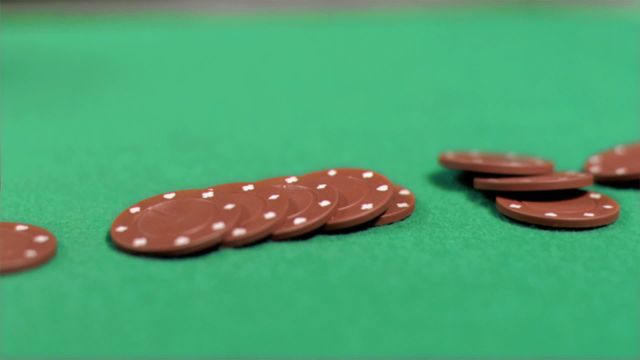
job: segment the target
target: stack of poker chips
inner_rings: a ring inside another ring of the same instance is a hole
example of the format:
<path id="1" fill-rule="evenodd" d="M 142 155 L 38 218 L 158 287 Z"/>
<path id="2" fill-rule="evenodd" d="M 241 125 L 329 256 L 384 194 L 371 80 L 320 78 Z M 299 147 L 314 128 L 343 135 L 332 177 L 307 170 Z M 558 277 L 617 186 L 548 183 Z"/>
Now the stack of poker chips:
<path id="1" fill-rule="evenodd" d="M 214 248 L 220 245 L 231 247 L 247 246 L 267 239 L 282 240 L 305 238 L 320 231 L 337 231 L 357 229 L 394 223 L 409 217 L 415 209 L 415 198 L 409 190 L 394 184 L 383 175 L 374 171 L 350 168 L 340 168 L 315 172 L 300 176 L 285 176 L 258 181 L 226 184 L 199 189 L 167 192 L 138 202 L 126 208 L 114 221 L 110 230 L 111 239 L 118 248 L 131 253 L 160 256 L 179 256 L 191 254 Z"/>
<path id="2" fill-rule="evenodd" d="M 489 192 L 495 196 L 495 203 L 498 211 L 505 216 L 517 221 L 542 227 L 559 228 L 576 228 L 583 229 L 600 227 L 614 223 L 618 218 L 620 210 L 619 204 L 609 196 L 597 192 L 582 190 L 582 188 L 592 185 L 594 180 L 609 184 L 626 184 L 630 182 L 640 183 L 640 143 L 619 146 L 591 157 L 584 166 L 585 173 L 572 171 L 556 172 L 551 161 L 535 157 L 512 154 L 485 153 L 476 151 L 456 152 L 451 151 L 440 154 L 439 161 L 442 166 L 452 169 L 464 171 L 469 177 L 473 178 L 473 187 L 478 190 Z"/>

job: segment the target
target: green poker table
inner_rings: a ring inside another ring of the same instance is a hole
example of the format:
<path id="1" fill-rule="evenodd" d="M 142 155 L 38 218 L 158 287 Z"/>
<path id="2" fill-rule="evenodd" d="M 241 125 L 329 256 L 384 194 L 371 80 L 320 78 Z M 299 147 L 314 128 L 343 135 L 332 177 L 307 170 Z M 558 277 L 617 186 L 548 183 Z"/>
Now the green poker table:
<path id="1" fill-rule="evenodd" d="M 512 221 L 497 213 L 492 199 L 461 184 L 456 173 L 438 166 L 437 155 L 444 150 L 467 149 L 516 152 L 551 159 L 560 170 L 579 170 L 589 156 L 618 144 L 637 141 L 640 133 L 639 13 L 633 9 L 524 7 L 460 8 L 439 7 L 423 9 L 259 12 L 219 14 L 155 12 L 101 14 L 3 13 L 0 27 L 2 164 L 0 220 L 35 224 L 51 230 L 58 238 L 57 256 L 44 266 L 0 278 L 0 356 L 4 358 L 73 357 L 127 358 L 320 357 L 473 357 L 638 358 L 640 349 L 640 191 L 595 185 L 589 189 L 614 197 L 622 208 L 617 223 L 588 231 L 541 229 Z M 221 249 L 194 257 L 167 259 L 134 256 L 115 249 L 107 235 L 112 221 L 123 209 L 139 200 L 163 192 L 314 171 L 336 167 L 358 167 L 376 170 L 416 193 L 415 214 L 401 223 L 348 233 L 320 234 L 300 241 L 268 242 L 240 249 Z"/>

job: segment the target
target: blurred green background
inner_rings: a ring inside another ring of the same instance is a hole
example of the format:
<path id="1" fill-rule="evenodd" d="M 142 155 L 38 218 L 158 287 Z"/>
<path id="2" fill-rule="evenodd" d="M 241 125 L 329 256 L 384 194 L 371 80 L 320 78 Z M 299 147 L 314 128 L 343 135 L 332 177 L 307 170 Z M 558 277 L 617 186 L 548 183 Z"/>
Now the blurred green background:
<path id="1" fill-rule="evenodd" d="M 616 225 L 590 231 L 551 231 L 518 224 L 502 218 L 487 198 L 462 186 L 452 172 L 442 170 L 435 161 L 439 151 L 471 148 L 529 153 L 555 160 L 558 169 L 578 169 L 589 155 L 614 145 L 639 140 L 639 13 L 631 7 L 544 7 L 522 6 L 405 8 L 389 10 L 268 10 L 235 12 L 197 11 L 89 11 L 55 12 L 26 8 L 2 13 L 0 29 L 2 172 L 0 220 L 40 224 L 59 236 L 59 255 L 43 268 L 0 278 L 0 354 L 3 358 L 74 357 L 466 357 L 640 358 L 639 270 L 640 204 L 638 190 L 593 187 L 619 200 L 623 211 Z M 121 209 L 144 197 L 171 190 L 306 172 L 336 166 L 356 166 L 376 169 L 413 190 L 418 200 L 416 213 L 403 223 L 344 235 L 320 235 L 306 241 L 262 244 L 251 248 L 218 251 L 199 257 L 171 260 L 134 257 L 115 250 L 107 239 L 108 226 Z"/>

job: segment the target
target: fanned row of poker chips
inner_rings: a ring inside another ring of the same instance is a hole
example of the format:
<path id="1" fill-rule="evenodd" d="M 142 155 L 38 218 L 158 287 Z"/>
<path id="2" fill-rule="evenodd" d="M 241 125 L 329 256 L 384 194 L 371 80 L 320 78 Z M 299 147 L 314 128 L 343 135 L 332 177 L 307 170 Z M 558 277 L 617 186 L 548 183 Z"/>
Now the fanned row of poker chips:
<path id="1" fill-rule="evenodd" d="M 394 184 L 383 175 L 369 170 L 342 168 L 315 172 L 300 176 L 277 177 L 256 182 L 235 183 L 212 186 L 208 188 L 170 192 L 154 196 L 130 206 L 115 219 L 110 230 L 111 239 L 116 246 L 130 253 L 161 256 L 180 256 L 195 253 L 221 245 L 231 247 L 247 246 L 266 239 L 281 240 L 307 237 L 314 232 L 344 230 L 364 226 L 384 225 L 400 221 L 411 215 L 415 207 L 415 198 L 410 191 Z"/>
<path id="2" fill-rule="evenodd" d="M 442 166 L 452 169 L 466 171 L 473 177 L 473 187 L 479 190 L 496 192 L 496 206 L 499 212 L 514 220 L 543 227 L 564 228 L 593 228 L 608 225 L 616 221 L 619 215 L 620 207 L 614 199 L 603 194 L 580 189 L 593 184 L 594 180 L 605 183 L 635 182 L 640 185 L 640 143 L 619 145 L 612 149 L 590 157 L 584 166 L 585 173 L 568 171 L 564 172 L 554 172 L 554 163 L 541 158 L 511 154 L 482 153 L 477 151 L 459 152 L 446 152 L 440 155 L 439 161 Z"/>

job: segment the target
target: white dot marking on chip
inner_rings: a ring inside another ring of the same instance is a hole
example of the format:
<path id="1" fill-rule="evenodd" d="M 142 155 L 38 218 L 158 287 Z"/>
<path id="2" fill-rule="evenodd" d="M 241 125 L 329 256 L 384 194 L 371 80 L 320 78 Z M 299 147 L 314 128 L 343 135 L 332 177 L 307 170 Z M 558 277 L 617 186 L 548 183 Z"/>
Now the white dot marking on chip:
<path id="1" fill-rule="evenodd" d="M 319 206 L 324 207 L 331 205 L 331 201 L 325 200 L 318 202 Z"/>
<path id="2" fill-rule="evenodd" d="M 583 214 L 584 216 L 589 217 L 593 217 L 596 215 L 593 213 L 587 212 Z"/>
<path id="3" fill-rule="evenodd" d="M 133 246 L 136 247 L 141 247 L 146 245 L 147 243 L 147 239 L 145 238 L 137 238 L 133 240 Z"/>
<path id="4" fill-rule="evenodd" d="M 128 227 L 126 226 L 119 226 L 115 228 L 115 231 L 119 233 L 120 233 L 124 232 L 128 230 Z"/>
<path id="5" fill-rule="evenodd" d="M 190 243 L 190 238 L 186 236 L 180 236 L 176 238 L 174 242 L 175 246 L 184 246 Z"/>
<path id="6" fill-rule="evenodd" d="M 242 190 L 246 192 L 249 191 L 251 191 L 255 189 L 255 186 L 253 184 L 250 184 L 242 186 Z"/>
<path id="7" fill-rule="evenodd" d="M 202 193 L 202 198 L 205 199 L 214 197 L 214 191 L 209 191 Z"/>
<path id="8" fill-rule="evenodd" d="M 330 176 L 334 176 L 337 175 L 337 171 L 333 169 L 330 170 L 326 173 Z"/>
<path id="9" fill-rule="evenodd" d="M 236 204 L 232 203 L 231 203 L 224 205 L 223 209 L 227 210 L 231 210 L 235 208 Z"/>
<path id="10" fill-rule="evenodd" d="M 409 206 L 409 204 L 405 202 L 401 202 L 403 203 L 398 203 L 396 204 L 398 208 L 408 208 Z"/>
<path id="11" fill-rule="evenodd" d="M 615 169 L 615 174 L 618 175 L 623 175 L 627 173 L 626 168 L 622 167 Z"/>
<path id="12" fill-rule="evenodd" d="M 589 168 L 589 172 L 594 173 L 599 173 L 601 171 L 601 167 L 598 165 L 594 165 L 590 167 Z"/>
<path id="13" fill-rule="evenodd" d="M 176 193 L 174 192 L 170 193 L 168 193 L 163 195 L 163 198 L 168 199 L 168 200 L 173 199 L 176 195 Z"/>
<path id="14" fill-rule="evenodd" d="M 523 205 L 515 204 L 510 204 L 509 207 L 511 208 L 520 209 L 522 206 Z"/>
<path id="15" fill-rule="evenodd" d="M 361 210 L 371 210 L 373 208 L 373 204 L 371 203 L 366 203 L 368 204 L 364 204 L 361 206 Z"/>
<path id="16" fill-rule="evenodd" d="M 133 214 L 140 212 L 140 207 L 133 207 L 129 209 L 129 211 L 132 215 Z"/>
<path id="17" fill-rule="evenodd" d="M 295 176 L 290 176 L 292 177 L 285 178 L 285 182 L 289 184 L 293 183 L 298 182 L 298 178 Z"/>
<path id="18" fill-rule="evenodd" d="M 368 178 L 372 178 L 374 174 L 372 173 L 374 172 L 369 171 L 362 173 L 362 177 L 366 179 Z"/>
<path id="19" fill-rule="evenodd" d="M 599 199 L 603 196 L 601 194 L 597 193 L 591 193 L 589 194 L 590 198 L 595 199 Z"/>
<path id="20" fill-rule="evenodd" d="M 293 224 L 295 225 L 299 225 L 303 224 L 307 222 L 307 219 L 303 217 L 296 217 L 295 219 L 294 217 Z"/>
<path id="21" fill-rule="evenodd" d="M 33 258 L 37 256 L 37 252 L 35 250 L 31 249 L 27 249 L 24 254 L 25 257 L 28 258 Z"/>
<path id="22" fill-rule="evenodd" d="M 601 156 L 599 155 L 595 155 L 590 158 L 589 159 L 589 163 L 600 163 L 601 159 Z"/>
<path id="23" fill-rule="evenodd" d="M 226 226 L 224 222 L 220 221 L 212 224 L 212 229 L 215 231 L 223 230 Z"/>
<path id="24" fill-rule="evenodd" d="M 615 207 L 611 205 L 610 205 L 603 205 L 602 207 L 606 209 L 611 209 Z"/>
<path id="25" fill-rule="evenodd" d="M 29 229 L 29 226 L 21 224 L 19 224 L 15 226 L 15 230 L 18 231 L 25 231 Z"/>
<path id="26" fill-rule="evenodd" d="M 43 243 L 49 240 L 49 236 L 45 235 L 36 235 L 33 240 L 37 243 Z"/>
<path id="27" fill-rule="evenodd" d="M 399 191 L 399 194 L 405 196 L 411 195 L 411 192 L 407 189 L 403 189 Z"/>
<path id="28" fill-rule="evenodd" d="M 544 214 L 545 216 L 550 217 L 557 217 L 557 214 L 552 212 L 548 212 Z"/>
<path id="29" fill-rule="evenodd" d="M 387 185 L 382 185 L 378 187 L 377 186 L 376 190 L 382 192 L 388 191 L 389 190 L 389 186 Z"/>
<path id="30" fill-rule="evenodd" d="M 267 220 L 270 220 L 275 218 L 276 217 L 276 213 L 272 211 L 270 211 L 265 213 L 264 213 L 263 217 Z"/>
<path id="31" fill-rule="evenodd" d="M 327 186 L 327 184 L 319 184 L 316 188 L 319 190 L 325 189 Z"/>
<path id="32" fill-rule="evenodd" d="M 281 196 L 277 194 L 273 194 L 267 199 L 272 200 L 276 200 Z"/>
<path id="33" fill-rule="evenodd" d="M 232 232 L 232 236 L 237 237 L 245 235 L 247 232 L 248 231 L 244 228 L 235 228 Z"/>
<path id="34" fill-rule="evenodd" d="M 625 153 L 625 147 L 623 145 L 619 145 L 614 148 L 614 153 L 617 155 L 624 155 Z"/>

